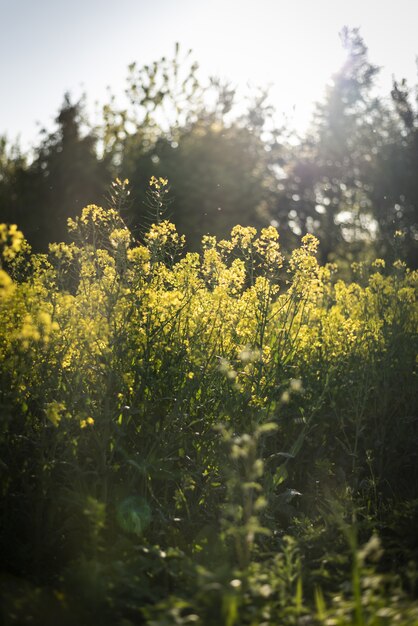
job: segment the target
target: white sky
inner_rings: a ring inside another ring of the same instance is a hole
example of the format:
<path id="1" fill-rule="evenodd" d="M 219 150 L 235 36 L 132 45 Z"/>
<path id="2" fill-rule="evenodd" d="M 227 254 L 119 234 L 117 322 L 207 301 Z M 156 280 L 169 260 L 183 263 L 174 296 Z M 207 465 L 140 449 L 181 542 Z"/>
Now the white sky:
<path id="1" fill-rule="evenodd" d="M 151 0 L 0 0 L 0 132 L 13 140 L 19 135 L 24 146 L 36 140 L 39 127 L 36 122 L 50 129 L 67 90 L 76 98 L 85 90 L 92 109 L 95 100 L 104 101 L 107 84 L 116 94 L 123 90 L 128 64 L 134 61 L 141 65 L 173 54 L 175 41 L 179 41 L 183 50 L 191 47 L 204 75 L 219 75 L 237 84 L 263 85 L 273 83 L 272 99 L 277 111 L 292 114 L 295 125 L 301 129 L 307 124 L 314 102 L 321 98 L 326 82 L 341 63 L 343 56 L 338 33 L 344 25 L 360 27 L 373 62 L 384 67 L 380 81 L 382 89 L 387 93 L 392 75 L 408 78 L 411 84 L 416 84 L 416 56 L 418 52 L 418 0 Z"/>

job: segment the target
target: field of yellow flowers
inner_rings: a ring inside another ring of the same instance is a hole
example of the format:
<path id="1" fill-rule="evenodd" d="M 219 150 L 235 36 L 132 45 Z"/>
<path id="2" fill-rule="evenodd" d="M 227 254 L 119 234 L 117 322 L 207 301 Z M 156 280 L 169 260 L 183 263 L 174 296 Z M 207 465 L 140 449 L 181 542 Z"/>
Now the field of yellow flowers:
<path id="1" fill-rule="evenodd" d="M 320 266 L 316 258 L 318 240 L 307 234 L 289 256 L 282 253 L 278 230 L 235 226 L 228 241 L 205 236 L 200 253 L 186 252 L 184 240 L 163 214 L 168 181 L 152 178 L 148 197 L 157 209 L 154 223 L 141 237 L 132 235 L 117 208 L 86 207 L 79 218 L 69 222 L 70 243 L 51 243 L 48 255 L 33 255 L 17 226 L 1 225 L 0 314 L 0 484 L 1 622 L 6 625 L 156 625 L 193 624 L 205 626 L 276 625 L 418 625 L 418 581 L 417 322 L 417 275 L 400 260 L 388 268 L 383 260 L 353 266 L 353 280 L 341 280 L 337 266 Z M 128 182 L 114 182 L 114 197 L 123 199 Z"/>

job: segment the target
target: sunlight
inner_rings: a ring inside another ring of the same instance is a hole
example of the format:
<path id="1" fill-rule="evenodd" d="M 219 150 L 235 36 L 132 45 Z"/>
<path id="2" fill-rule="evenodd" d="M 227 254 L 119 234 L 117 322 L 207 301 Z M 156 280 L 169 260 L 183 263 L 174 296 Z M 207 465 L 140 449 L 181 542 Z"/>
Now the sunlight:
<path id="1" fill-rule="evenodd" d="M 0 616 L 5 626 L 242 626 L 349 626 L 418 625 L 418 465 L 417 460 L 418 242 L 418 109 L 415 64 L 418 3 L 407 0 L 199 0 L 61 0 L 1 0 L 0 81 L 5 88 L 0 103 L 0 347 Z"/>
<path id="2" fill-rule="evenodd" d="M 285 114 L 299 131 L 306 128 L 315 102 L 322 98 L 326 83 L 343 62 L 344 54 L 338 33 L 343 24 L 339 24 L 338 28 L 330 29 L 312 3 L 304 4 L 305 20 L 301 22 L 298 6 L 280 2 L 263 1 L 256 12 L 252 3 L 222 3 L 216 0 L 213 12 L 207 15 L 205 31 L 193 34 L 192 21 L 198 17 L 199 6 L 192 7 L 187 23 L 190 27 L 189 40 L 204 73 L 219 75 L 230 79 L 234 85 L 270 86 L 271 100 L 279 114 Z M 222 21 L 218 20 L 216 8 L 222 13 Z M 322 35 L 327 30 L 327 37 Z"/>

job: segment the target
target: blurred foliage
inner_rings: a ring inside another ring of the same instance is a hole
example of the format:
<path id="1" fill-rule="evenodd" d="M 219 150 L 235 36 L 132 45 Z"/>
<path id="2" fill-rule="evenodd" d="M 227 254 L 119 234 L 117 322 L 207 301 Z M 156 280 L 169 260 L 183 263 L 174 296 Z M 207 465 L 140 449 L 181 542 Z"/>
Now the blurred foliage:
<path id="1" fill-rule="evenodd" d="M 286 166 L 286 175 L 278 203 L 277 218 L 282 227 L 288 223 L 295 232 L 314 232 L 320 237 L 322 258 L 329 261 L 338 258 L 359 259 L 369 245 L 381 256 L 393 261 L 395 257 L 391 244 L 395 232 L 400 230 L 404 234 L 403 248 L 405 256 L 414 267 L 417 263 L 417 208 L 416 177 L 413 173 L 418 153 L 416 113 L 411 102 L 411 94 L 403 80 L 400 87 L 395 81 L 390 102 L 376 95 L 374 85 L 379 69 L 369 62 L 367 49 L 357 29 L 352 30 L 344 29 L 342 39 L 347 52 L 347 61 L 328 85 L 324 102 L 318 105 L 310 131 L 294 148 Z"/>
<path id="2" fill-rule="evenodd" d="M 98 160 L 95 150 L 96 140 L 91 131 L 82 134 L 82 102 L 72 104 L 67 94 L 61 109 L 56 119 L 58 130 L 49 134 L 43 130 L 43 138 L 40 144 L 34 151 L 34 157 L 31 161 L 7 152 L 7 143 L 3 143 L 3 152 L 4 156 L 1 160 L 0 181 L 2 204 L 0 208 L 2 220 L 17 223 L 23 228 L 28 239 L 36 250 L 46 250 L 49 242 L 66 238 L 66 220 L 75 215 L 91 200 L 102 201 L 110 171 L 106 159 Z"/>
<path id="3" fill-rule="evenodd" d="M 151 174 L 170 179 L 172 203 L 169 214 L 186 237 L 190 251 L 198 249 L 202 234 L 212 233 L 224 238 L 235 224 L 261 227 L 278 223 L 284 248 L 290 250 L 300 236 L 310 231 L 321 239 L 320 255 L 323 262 L 345 259 L 348 274 L 350 262 L 370 259 L 377 255 L 392 263 L 399 253 L 392 246 L 394 232 L 403 232 L 403 255 L 411 267 L 417 267 L 417 207 L 418 121 L 414 90 L 403 80 L 395 81 L 390 96 L 377 95 L 375 84 L 380 69 L 369 61 L 368 50 L 357 29 L 344 29 L 341 35 L 347 59 L 330 81 L 308 131 L 299 137 L 283 125 L 279 127 L 267 91 L 253 90 L 246 102 L 236 86 L 216 78 L 203 82 L 189 50 L 185 55 L 177 44 L 173 56 L 142 67 L 133 62 L 129 67 L 124 99 L 111 94 L 94 129 L 84 115 L 84 100 L 73 103 L 67 95 L 56 119 L 57 129 L 51 133 L 44 131 L 40 144 L 34 147 L 30 158 L 3 138 L 0 143 L 0 213 L 3 220 L 20 225 L 35 250 L 46 251 L 48 243 L 66 238 L 65 219 L 75 216 L 87 202 L 103 203 L 109 177 L 130 178 L 135 205 L 127 206 L 124 218 L 136 234 L 144 233 L 150 222 L 144 191 Z"/>

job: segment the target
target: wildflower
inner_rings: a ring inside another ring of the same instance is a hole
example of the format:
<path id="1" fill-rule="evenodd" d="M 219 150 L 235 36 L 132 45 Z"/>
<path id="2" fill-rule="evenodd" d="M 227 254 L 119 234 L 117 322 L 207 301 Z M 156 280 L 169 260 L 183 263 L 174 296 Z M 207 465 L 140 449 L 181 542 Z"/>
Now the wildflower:
<path id="1" fill-rule="evenodd" d="M 93 426 L 94 424 L 94 419 L 90 416 L 85 419 L 81 420 L 80 421 L 80 428 L 83 429 L 87 427 L 88 426 Z"/>
<path id="2" fill-rule="evenodd" d="M 65 409 L 64 403 L 55 401 L 52 401 L 46 405 L 45 412 L 46 416 L 55 427 L 59 427 L 58 426 L 62 417 L 62 413 Z"/>
<path id="3" fill-rule="evenodd" d="M 120 228 L 119 229 L 115 229 L 111 232 L 109 240 L 113 248 L 128 248 L 130 241 L 130 234 L 127 228 Z"/>
<path id="4" fill-rule="evenodd" d="M 281 401 L 285 404 L 289 403 L 290 399 L 290 393 L 288 391 L 284 391 L 281 397 Z"/>
<path id="5" fill-rule="evenodd" d="M 292 392 L 301 392 L 302 390 L 302 381 L 299 379 L 291 379 L 290 382 L 290 388 Z"/>
<path id="6" fill-rule="evenodd" d="M 406 263 L 402 261 L 399 259 L 398 259 L 393 263 L 393 267 L 398 270 L 402 270 L 406 269 Z"/>
<path id="7" fill-rule="evenodd" d="M 231 234 L 232 245 L 239 247 L 243 250 L 245 250 L 249 248 L 253 240 L 256 235 L 256 229 L 252 227 L 244 227 L 237 225 L 232 229 Z"/>
<path id="8" fill-rule="evenodd" d="M 154 243 L 160 246 L 163 246 L 168 243 L 175 245 L 184 245 L 184 236 L 179 236 L 176 230 L 176 226 L 169 221 L 165 220 L 158 224 L 153 224 L 148 232 L 145 236 L 145 239 L 148 245 Z"/>
<path id="9" fill-rule="evenodd" d="M 376 258 L 372 264 L 372 266 L 376 269 L 384 269 L 385 267 L 385 261 L 382 259 L 380 258 Z"/>
<path id="10" fill-rule="evenodd" d="M 0 225 L 0 255 L 7 261 L 11 261 L 21 250 L 24 243 L 24 237 L 22 232 L 18 229 L 16 224 L 12 224 L 8 226 L 4 223 Z"/>
<path id="11" fill-rule="evenodd" d="M 10 277 L 4 270 L 0 269 L 0 297 L 5 297 L 11 294 L 14 290 L 14 285 L 12 280 Z"/>
<path id="12" fill-rule="evenodd" d="M 168 179 L 167 178 L 159 177 L 158 179 L 153 175 L 149 181 L 149 185 L 150 187 L 154 187 L 157 191 L 161 189 L 161 187 L 166 187 L 168 183 Z"/>

